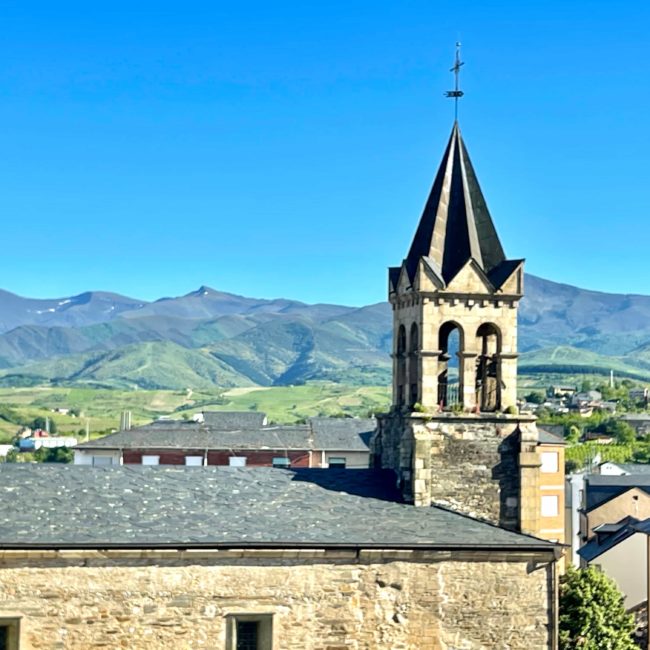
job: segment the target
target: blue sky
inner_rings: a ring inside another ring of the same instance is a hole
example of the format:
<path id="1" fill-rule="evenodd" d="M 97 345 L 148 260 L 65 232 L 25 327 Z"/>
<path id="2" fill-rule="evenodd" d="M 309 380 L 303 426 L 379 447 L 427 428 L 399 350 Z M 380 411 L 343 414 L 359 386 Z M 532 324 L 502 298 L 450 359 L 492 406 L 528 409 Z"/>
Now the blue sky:
<path id="1" fill-rule="evenodd" d="M 50 298 L 100 288 L 147 299 L 186 293 L 202 284 L 246 295 L 358 304 L 385 299 L 386 267 L 399 263 L 407 249 L 452 126 L 453 108 L 442 92 L 452 87 L 453 42 L 463 41 L 461 128 L 506 251 L 511 257 L 526 257 L 528 271 L 550 279 L 606 291 L 648 293 L 650 105 L 650 6 L 642 2 L 445 2 L 419 1 L 327 2 L 28 2 L 0 2 L 0 214 L 3 244 L 0 250 L 0 287 L 24 295 Z"/>

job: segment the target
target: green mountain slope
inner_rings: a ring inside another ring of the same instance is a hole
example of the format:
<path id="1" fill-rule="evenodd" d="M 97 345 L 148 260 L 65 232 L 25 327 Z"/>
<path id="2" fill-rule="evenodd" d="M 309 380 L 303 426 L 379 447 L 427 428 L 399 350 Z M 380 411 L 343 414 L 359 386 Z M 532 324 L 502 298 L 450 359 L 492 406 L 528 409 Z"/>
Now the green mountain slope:
<path id="1" fill-rule="evenodd" d="M 153 389 L 203 388 L 253 385 L 249 378 L 240 374 L 219 359 L 201 350 L 190 350 L 169 341 L 136 344 L 110 352 L 82 354 L 46 361 L 4 371 L 3 375 L 11 375 L 16 378 L 22 376 L 34 376 L 58 383 L 71 382 L 123 388 L 134 387 Z"/>

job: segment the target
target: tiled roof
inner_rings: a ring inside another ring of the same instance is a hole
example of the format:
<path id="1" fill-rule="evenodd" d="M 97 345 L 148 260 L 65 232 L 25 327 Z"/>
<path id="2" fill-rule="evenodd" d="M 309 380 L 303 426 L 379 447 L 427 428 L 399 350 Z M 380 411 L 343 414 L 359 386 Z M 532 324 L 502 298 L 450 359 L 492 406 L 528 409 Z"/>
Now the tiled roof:
<path id="1" fill-rule="evenodd" d="M 211 416 L 215 413 L 204 413 L 205 423 L 187 422 L 176 420 L 160 420 L 127 431 L 123 431 L 77 445 L 78 449 L 227 449 L 250 449 L 336 451 L 368 451 L 368 442 L 376 426 L 375 419 L 339 418 L 313 418 L 307 425 L 262 426 L 260 418 L 242 418 L 239 423 L 247 426 L 239 429 L 219 428 L 225 422 L 230 428 L 238 421 L 235 417 L 222 420 Z M 264 415 L 250 412 L 241 415 Z"/>
<path id="2" fill-rule="evenodd" d="M 206 546 L 211 548 L 228 547 L 341 546 L 395 548 L 460 548 L 553 550 L 554 544 L 512 532 L 439 508 L 421 508 L 392 501 L 398 498 L 392 473 L 382 470 L 285 470 L 268 468 L 182 467 L 96 467 L 50 464 L 4 464 L 0 468 L 0 548 L 121 547 L 145 548 Z"/>

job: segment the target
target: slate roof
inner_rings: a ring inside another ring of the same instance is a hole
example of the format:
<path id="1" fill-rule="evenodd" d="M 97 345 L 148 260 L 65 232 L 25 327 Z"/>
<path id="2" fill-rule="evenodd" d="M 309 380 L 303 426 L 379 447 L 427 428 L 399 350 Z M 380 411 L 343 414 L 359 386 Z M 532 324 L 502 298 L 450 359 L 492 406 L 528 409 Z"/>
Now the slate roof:
<path id="1" fill-rule="evenodd" d="M 507 261 L 459 129 L 457 121 L 453 127 L 451 135 L 405 262 L 409 277 L 413 279 L 420 259 L 424 257 L 445 283 L 450 282 L 464 265 L 472 258 L 497 288 L 509 277 L 521 260 Z"/>
<path id="2" fill-rule="evenodd" d="M 565 438 L 556 434 L 543 429 L 538 429 L 539 437 L 538 439 L 540 444 L 546 444 L 565 445 L 566 443 Z"/>
<path id="3" fill-rule="evenodd" d="M 221 419 L 205 412 L 205 423 L 188 422 L 176 420 L 159 420 L 143 426 L 109 435 L 99 439 L 78 444 L 76 448 L 81 450 L 104 449 L 252 449 L 287 450 L 368 451 L 369 440 L 376 426 L 375 419 L 339 418 L 312 418 L 307 425 L 262 426 L 262 419 L 245 417 L 240 420 L 234 417 Z M 229 428 L 238 423 L 247 426 L 239 429 L 220 428 L 224 421 Z M 242 415 L 253 415 L 265 417 L 263 413 L 250 412 Z"/>
<path id="4" fill-rule="evenodd" d="M 650 475 L 650 463 L 612 463 L 620 467 L 624 471 L 632 475 L 646 474 Z"/>
<path id="5" fill-rule="evenodd" d="M 195 467 L 97 467 L 51 464 L 2 464 L 0 468 L 0 548 L 116 548 L 208 547 L 213 548 L 341 546 L 395 548 L 457 548 L 554 550 L 555 544 L 519 534 L 439 508 L 419 508 L 399 502 L 393 474 L 384 470 L 287 470 L 267 468 Z"/>
<path id="6" fill-rule="evenodd" d="M 266 414 L 262 412 L 252 411 L 204 411 L 203 414 L 205 424 L 210 427 L 224 431 L 229 430 L 243 430 L 260 428 L 266 424 Z"/>
<path id="7" fill-rule="evenodd" d="M 333 451 L 367 451 L 370 440 L 375 431 L 377 424 L 375 418 L 334 418 L 316 417 L 309 420 L 313 432 L 315 448 Z"/>
<path id="8" fill-rule="evenodd" d="M 586 510 L 589 511 L 622 494 L 630 489 L 637 487 L 650 495 L 650 475 L 626 475 L 616 476 L 592 474 L 586 477 Z"/>
<path id="9" fill-rule="evenodd" d="M 640 520 L 631 517 L 627 517 L 616 524 L 606 524 L 594 530 L 597 534 L 588 542 L 578 550 L 578 553 L 585 561 L 590 562 L 617 545 L 637 532 L 636 527 Z M 605 535 L 602 533 L 610 533 Z"/>

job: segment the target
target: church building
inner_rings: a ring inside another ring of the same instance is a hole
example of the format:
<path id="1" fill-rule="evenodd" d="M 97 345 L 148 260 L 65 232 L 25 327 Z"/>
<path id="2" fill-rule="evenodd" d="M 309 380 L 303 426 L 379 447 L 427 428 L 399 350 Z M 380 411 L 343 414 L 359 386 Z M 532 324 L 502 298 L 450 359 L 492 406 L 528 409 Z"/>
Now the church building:
<path id="1" fill-rule="evenodd" d="M 87 650 L 91 648 L 249 650 L 556 650 L 558 562 L 563 554 L 563 442 L 537 428 L 533 417 L 517 414 L 517 308 L 524 291 L 523 260 L 507 260 L 456 122 L 406 259 L 389 272 L 389 297 L 394 313 L 393 402 L 390 411 L 380 417 L 371 443 L 372 469 L 335 469 L 105 464 L 68 465 L 19 463 L 0 464 L 0 648 L 11 650 Z M 165 441 L 156 433 L 157 450 Z"/>

